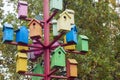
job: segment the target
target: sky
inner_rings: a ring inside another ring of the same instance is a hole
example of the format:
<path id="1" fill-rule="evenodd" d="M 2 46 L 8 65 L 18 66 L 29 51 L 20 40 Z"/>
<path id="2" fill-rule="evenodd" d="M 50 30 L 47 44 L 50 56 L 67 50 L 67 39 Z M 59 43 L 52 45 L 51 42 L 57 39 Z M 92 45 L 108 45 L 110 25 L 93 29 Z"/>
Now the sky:
<path id="1" fill-rule="evenodd" d="M 14 10 L 13 5 L 15 4 L 11 3 L 8 3 L 9 0 L 3 0 L 4 5 L 2 9 L 4 10 L 4 15 L 8 14 L 8 11 L 10 13 L 14 13 Z M 0 24 L 0 29 L 2 26 L 0 22 Z"/>
<path id="2" fill-rule="evenodd" d="M 4 5 L 3 10 L 5 10 L 4 15 L 8 13 L 8 12 L 13 13 L 14 11 L 13 5 L 15 4 L 11 3 L 8 3 L 9 0 L 3 0 Z"/>

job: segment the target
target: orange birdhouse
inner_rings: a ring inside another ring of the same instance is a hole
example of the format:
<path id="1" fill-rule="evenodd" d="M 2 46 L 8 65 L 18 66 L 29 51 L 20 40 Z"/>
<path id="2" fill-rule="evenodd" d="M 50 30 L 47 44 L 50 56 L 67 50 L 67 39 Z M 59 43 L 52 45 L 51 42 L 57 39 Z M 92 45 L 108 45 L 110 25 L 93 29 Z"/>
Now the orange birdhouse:
<path id="1" fill-rule="evenodd" d="M 78 62 L 74 59 L 68 59 L 67 62 L 67 75 L 69 78 L 73 78 L 77 77 L 77 68 Z"/>
<path id="2" fill-rule="evenodd" d="M 30 38 L 37 38 L 35 37 L 39 38 L 42 37 L 42 28 L 41 24 L 38 20 L 34 19 L 32 20 L 31 20 L 29 24 L 28 24 L 30 32 L 29 31 L 30 35 Z"/>

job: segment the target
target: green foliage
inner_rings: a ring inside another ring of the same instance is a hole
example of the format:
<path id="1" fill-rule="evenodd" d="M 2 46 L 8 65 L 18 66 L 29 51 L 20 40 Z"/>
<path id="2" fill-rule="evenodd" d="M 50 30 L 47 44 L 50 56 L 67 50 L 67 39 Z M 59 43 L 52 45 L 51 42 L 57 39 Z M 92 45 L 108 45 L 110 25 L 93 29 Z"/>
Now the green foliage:
<path id="1" fill-rule="evenodd" d="M 119 47 L 120 41 L 120 21 L 119 17 L 115 11 L 114 12 L 115 7 L 113 7 L 113 8 L 109 6 L 110 3 L 106 1 L 102 0 L 101 0 L 97 3 L 94 3 L 93 0 L 64 0 L 64 11 L 67 7 L 69 9 L 73 9 L 75 12 L 75 22 L 78 27 L 78 34 L 82 34 L 88 36 L 89 38 L 89 52 L 85 55 L 81 55 L 75 54 L 67 55 L 67 57 L 71 58 L 75 58 L 78 62 L 79 63 L 78 68 L 78 78 L 82 80 L 119 80 L 120 78 L 120 45 Z M 16 47 L 11 45 L 2 44 L 1 46 L 0 44 L 0 51 L 1 49 L 4 53 L 3 55 L 5 58 L 4 65 L 7 65 L 9 68 L 11 73 L 14 73 L 13 78 L 13 80 L 15 76 L 16 80 L 18 79 L 18 75 L 16 74 L 15 73 L 15 55 Z M 43 11 L 43 0 L 35 1 L 37 0 L 28 0 L 29 8 L 29 12 L 28 16 L 31 18 L 34 18 L 35 16 L 36 15 L 41 14 L 43 13 L 42 9 Z M 15 28 L 15 30 L 18 26 L 19 25 L 27 25 L 28 22 L 22 21 L 17 19 L 15 14 L 9 14 L 4 16 L 3 23 L 5 22 L 9 22 L 13 24 Z M 15 11 L 17 8 L 17 1 L 10 0 L 11 3 L 12 1 L 15 5 Z M 2 12 L 0 8 L 0 10 L 0 19 L 3 19 L 1 18 Z M 0 39 L 2 34 L 0 32 Z M 13 59 L 10 61 L 11 57 Z"/>

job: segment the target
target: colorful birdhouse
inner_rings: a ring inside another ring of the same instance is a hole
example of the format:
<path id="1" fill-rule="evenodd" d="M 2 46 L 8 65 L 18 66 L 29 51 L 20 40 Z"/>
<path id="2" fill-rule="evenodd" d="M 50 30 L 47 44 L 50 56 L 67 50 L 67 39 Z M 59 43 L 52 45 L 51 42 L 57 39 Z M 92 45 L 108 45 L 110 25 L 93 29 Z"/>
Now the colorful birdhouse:
<path id="1" fill-rule="evenodd" d="M 77 48 L 75 46 L 77 45 L 67 45 L 69 46 L 65 46 L 64 49 L 67 50 L 75 50 Z M 64 43 L 66 44 L 67 43 L 66 40 L 66 36 L 64 36 Z"/>
<path id="2" fill-rule="evenodd" d="M 34 52 L 31 52 L 27 54 L 28 60 L 34 61 L 33 62 L 37 60 L 36 55 L 35 57 Z"/>
<path id="3" fill-rule="evenodd" d="M 23 50 L 29 50 L 29 48 L 25 46 L 17 46 L 17 49 L 18 51 Z"/>
<path id="4" fill-rule="evenodd" d="M 29 35 L 28 28 L 27 30 L 26 26 L 21 26 L 16 32 L 16 42 L 21 43 L 28 44 L 28 39 Z"/>
<path id="5" fill-rule="evenodd" d="M 66 53 L 63 48 L 59 46 L 59 47 L 55 49 L 52 53 L 51 62 L 51 68 L 60 67 L 65 67 L 66 63 L 65 56 Z"/>
<path id="6" fill-rule="evenodd" d="M 71 17 L 67 11 L 63 11 L 65 12 L 61 13 L 59 18 L 57 22 L 57 29 L 59 32 L 64 31 L 68 32 L 69 31 L 70 31 L 72 26 L 71 25 Z"/>
<path id="7" fill-rule="evenodd" d="M 58 36 L 59 32 L 58 34 L 57 27 L 57 20 L 52 20 L 52 24 L 53 32 L 53 36 Z"/>
<path id="8" fill-rule="evenodd" d="M 22 72 L 26 72 L 27 70 L 27 55 L 24 53 L 19 53 L 17 54 L 16 63 L 16 72 L 18 73 Z"/>
<path id="9" fill-rule="evenodd" d="M 44 73 L 44 69 L 42 65 L 40 63 L 38 64 L 37 64 L 33 70 L 33 73 L 38 74 L 43 74 Z M 32 80 L 41 80 L 42 78 L 43 77 L 33 76 L 32 75 Z"/>
<path id="10" fill-rule="evenodd" d="M 77 44 L 77 29 L 75 25 L 72 25 L 71 31 L 69 31 L 66 35 L 66 39 L 67 43 L 73 43 Z"/>
<path id="11" fill-rule="evenodd" d="M 68 59 L 67 62 L 67 77 L 71 78 L 76 77 L 77 77 L 77 68 L 78 62 L 74 59 Z"/>
<path id="12" fill-rule="evenodd" d="M 28 24 L 30 32 L 30 36 L 31 38 L 35 38 L 38 37 L 38 38 L 42 37 L 42 27 L 39 21 L 35 19 L 31 20 L 29 24 Z"/>
<path id="13" fill-rule="evenodd" d="M 9 41 L 13 41 L 13 37 L 14 31 L 13 30 L 13 26 L 10 24 L 5 23 L 3 26 L 3 31 L 2 29 L 3 33 L 3 42 Z"/>
<path id="14" fill-rule="evenodd" d="M 28 3 L 24 1 L 18 1 L 18 18 L 26 18 L 27 17 L 28 9 Z"/>
<path id="15" fill-rule="evenodd" d="M 62 10 L 63 6 L 63 0 L 50 0 L 50 10 L 52 11 L 56 9 L 58 10 Z"/>
<path id="16" fill-rule="evenodd" d="M 75 24 L 74 20 L 74 16 L 75 12 L 73 10 L 67 9 L 64 11 L 68 12 L 71 17 L 71 24 Z"/>
<path id="17" fill-rule="evenodd" d="M 78 38 L 78 42 L 76 48 L 78 51 L 84 52 L 88 52 L 88 37 L 83 35 L 79 35 Z"/>

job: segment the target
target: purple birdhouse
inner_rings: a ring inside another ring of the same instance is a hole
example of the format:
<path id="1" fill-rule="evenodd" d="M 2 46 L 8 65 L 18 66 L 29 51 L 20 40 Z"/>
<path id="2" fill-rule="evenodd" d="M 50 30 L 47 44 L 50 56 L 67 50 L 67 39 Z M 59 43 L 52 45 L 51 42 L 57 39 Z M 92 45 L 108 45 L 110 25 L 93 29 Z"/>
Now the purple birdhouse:
<path id="1" fill-rule="evenodd" d="M 24 18 L 28 17 L 27 16 L 28 10 L 28 3 L 24 1 L 19 1 L 18 4 L 18 17 L 19 19 Z"/>

